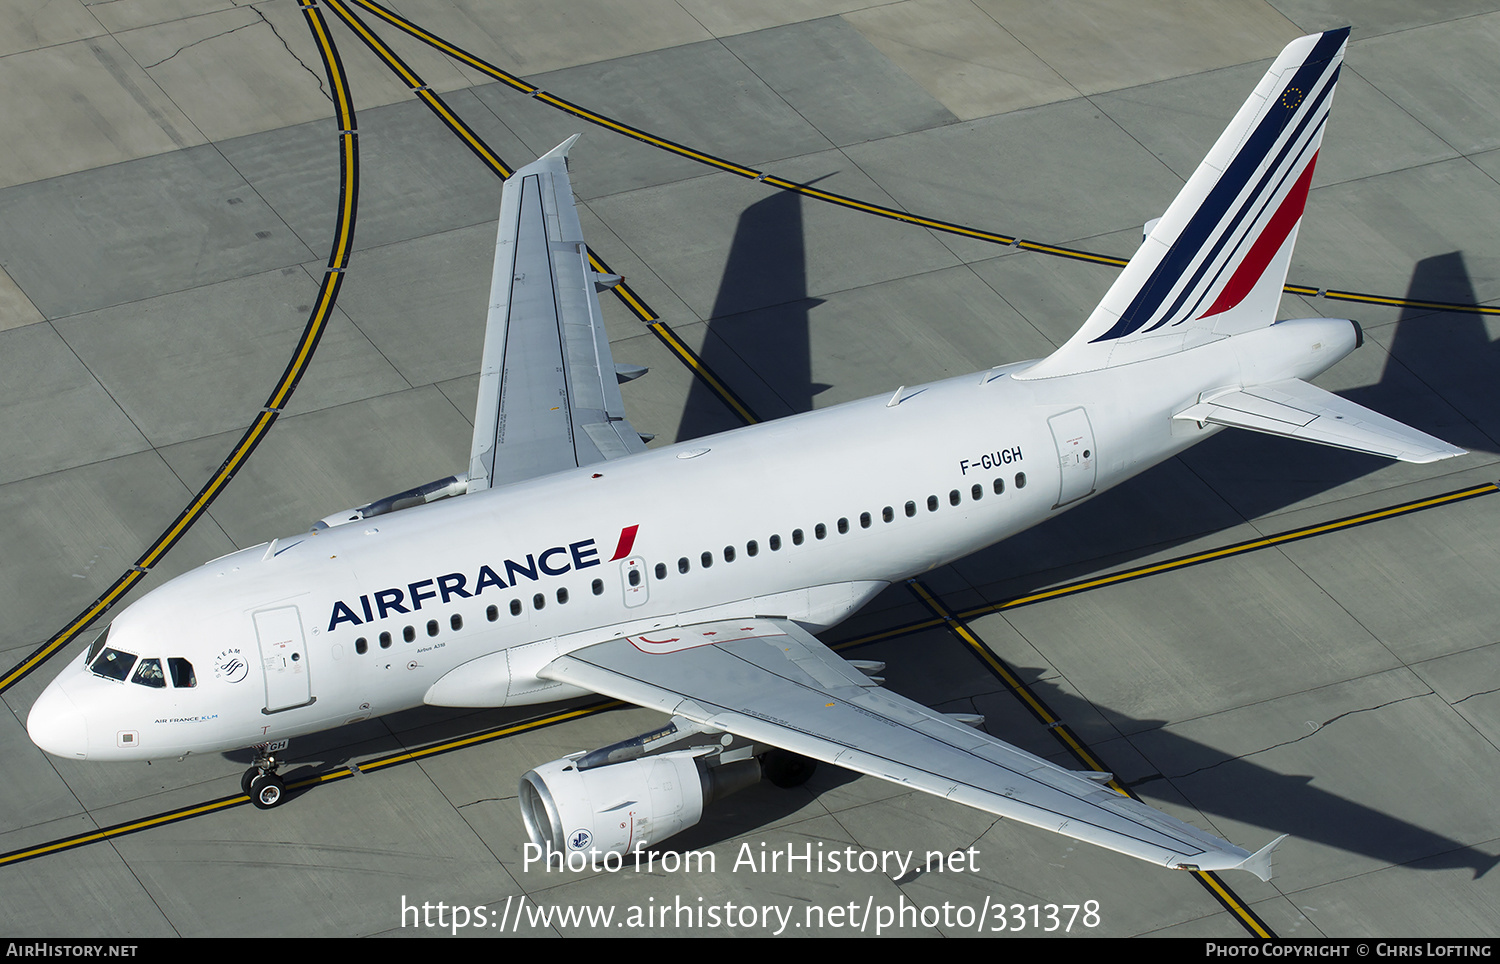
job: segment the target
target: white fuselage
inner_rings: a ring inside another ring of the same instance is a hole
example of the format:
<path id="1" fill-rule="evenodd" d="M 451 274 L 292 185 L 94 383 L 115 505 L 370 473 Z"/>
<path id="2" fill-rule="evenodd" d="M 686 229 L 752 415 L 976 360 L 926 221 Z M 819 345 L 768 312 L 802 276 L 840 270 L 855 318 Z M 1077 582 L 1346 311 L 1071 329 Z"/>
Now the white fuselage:
<path id="1" fill-rule="evenodd" d="M 932 569 L 1017 533 L 1177 453 L 1217 429 L 1171 418 L 1207 392 L 1283 378 L 1313 378 L 1354 348 L 1356 331 L 1344 320 L 1286 322 L 1158 359 L 1066 377 L 1025 380 L 1025 362 L 767 423 L 241 550 L 172 580 L 123 611 L 111 625 L 106 646 L 132 657 L 190 663 L 193 686 L 179 672 L 159 685 L 96 676 L 79 657 L 39 697 L 28 726 L 35 741 L 59 756 L 96 760 L 152 759 L 239 748 L 293 737 L 428 703 L 492 706 L 549 701 L 578 693 L 536 675 L 555 656 L 597 641 L 708 620 L 753 615 L 785 615 L 817 630 L 839 623 L 891 582 Z"/>

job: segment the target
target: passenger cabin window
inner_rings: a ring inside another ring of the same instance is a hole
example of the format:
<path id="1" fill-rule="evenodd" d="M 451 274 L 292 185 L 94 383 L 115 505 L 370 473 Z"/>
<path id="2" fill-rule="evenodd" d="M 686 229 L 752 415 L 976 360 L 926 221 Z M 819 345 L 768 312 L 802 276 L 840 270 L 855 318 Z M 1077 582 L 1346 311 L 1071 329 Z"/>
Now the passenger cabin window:
<path id="1" fill-rule="evenodd" d="M 664 580 L 667 575 L 667 568 L 665 563 L 657 563 L 655 566 L 655 575 L 658 580 Z"/>
<path id="2" fill-rule="evenodd" d="M 792 540 L 794 545 L 801 545 L 804 541 L 804 532 L 800 529 L 794 529 L 792 533 Z"/>
<path id="3" fill-rule="evenodd" d="M 392 635 L 388 632 L 382 632 L 379 637 L 379 644 L 382 649 L 388 649 L 392 644 Z"/>
<path id="4" fill-rule="evenodd" d="M 747 555 L 753 557 L 758 555 L 758 544 L 756 540 L 752 540 L 747 543 L 746 548 Z"/>
<path id="5" fill-rule="evenodd" d="M 604 591 L 604 584 L 602 580 L 597 578 L 592 581 L 591 585 L 592 593 L 597 596 L 602 594 Z"/>
<path id="6" fill-rule="evenodd" d="M 429 620 L 426 625 L 426 629 L 428 637 L 435 637 L 439 631 L 439 625 L 437 620 Z"/>
<path id="7" fill-rule="evenodd" d="M 781 547 L 781 539 L 779 535 L 773 534 L 769 540 L 769 545 L 772 551 L 778 551 Z"/>
<path id="8" fill-rule="evenodd" d="M 457 631 L 461 630 L 463 623 L 461 614 L 454 613 L 450 619 L 450 626 L 453 631 Z"/>
<path id="9" fill-rule="evenodd" d="M 1015 485 L 1018 489 L 1026 487 L 1026 476 L 1024 472 L 1016 473 L 1015 480 Z"/>
<path id="10" fill-rule="evenodd" d="M 959 490 L 955 489 L 950 491 L 949 496 L 949 501 L 951 506 L 958 506 L 961 502 L 961 494 Z"/>
<path id="11" fill-rule="evenodd" d="M 366 653 L 368 648 L 368 640 L 364 637 L 360 637 L 355 640 L 354 645 L 357 654 L 362 655 Z"/>
<path id="12" fill-rule="evenodd" d="M 822 540 L 827 536 L 827 527 L 822 523 L 815 524 L 815 539 Z"/>
<path id="13" fill-rule="evenodd" d="M 1004 479 L 997 477 L 993 483 L 993 489 L 995 494 L 1003 494 L 1005 487 Z"/>
<path id="14" fill-rule="evenodd" d="M 409 625 L 403 628 L 403 637 L 404 641 L 409 643 L 414 641 L 416 636 L 415 628 Z"/>

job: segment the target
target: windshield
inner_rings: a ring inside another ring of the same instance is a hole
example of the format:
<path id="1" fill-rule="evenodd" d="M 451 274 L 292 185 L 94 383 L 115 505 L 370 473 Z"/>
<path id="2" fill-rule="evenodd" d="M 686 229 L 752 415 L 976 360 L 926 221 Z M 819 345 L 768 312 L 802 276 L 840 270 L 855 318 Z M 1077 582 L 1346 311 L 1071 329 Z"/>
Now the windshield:
<path id="1" fill-rule="evenodd" d="M 102 677 L 122 681 L 127 677 L 136 660 L 136 656 L 111 648 L 105 648 L 100 654 L 90 665 L 91 671 Z"/>

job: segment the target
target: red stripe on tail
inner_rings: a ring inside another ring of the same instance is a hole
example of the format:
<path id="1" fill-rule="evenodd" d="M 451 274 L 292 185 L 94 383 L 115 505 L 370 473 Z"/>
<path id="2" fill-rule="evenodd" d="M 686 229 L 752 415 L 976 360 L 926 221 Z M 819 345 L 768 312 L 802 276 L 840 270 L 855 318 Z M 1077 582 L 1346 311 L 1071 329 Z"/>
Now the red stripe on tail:
<path id="1" fill-rule="evenodd" d="M 1238 305 L 1255 286 L 1303 213 L 1317 157 L 1315 153 L 1298 180 L 1262 232 L 1211 308 L 1200 317 L 1208 317 L 1228 310 Z"/>

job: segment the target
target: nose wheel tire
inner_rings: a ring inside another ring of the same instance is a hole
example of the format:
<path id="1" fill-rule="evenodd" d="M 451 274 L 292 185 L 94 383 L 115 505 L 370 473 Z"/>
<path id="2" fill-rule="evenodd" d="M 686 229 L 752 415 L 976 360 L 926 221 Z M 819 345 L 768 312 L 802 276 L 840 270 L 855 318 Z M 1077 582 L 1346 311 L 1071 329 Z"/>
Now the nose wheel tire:
<path id="1" fill-rule="evenodd" d="M 268 809 L 277 805 L 281 800 L 284 790 L 284 782 L 275 775 L 282 762 L 270 751 L 259 751 L 253 765 L 242 774 L 240 784 L 242 792 L 249 796 L 258 808 Z M 284 741 L 278 749 L 285 747 Z"/>
<path id="2" fill-rule="evenodd" d="M 275 773 L 258 773 L 251 778 L 248 792 L 252 803 L 259 809 L 270 809 L 281 803 L 284 798 L 284 783 Z"/>

